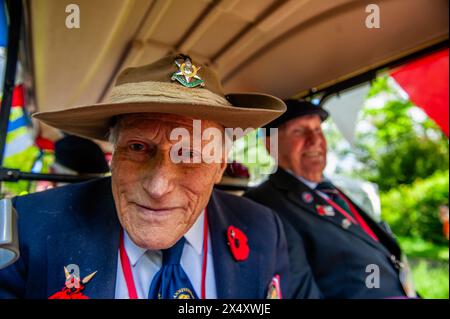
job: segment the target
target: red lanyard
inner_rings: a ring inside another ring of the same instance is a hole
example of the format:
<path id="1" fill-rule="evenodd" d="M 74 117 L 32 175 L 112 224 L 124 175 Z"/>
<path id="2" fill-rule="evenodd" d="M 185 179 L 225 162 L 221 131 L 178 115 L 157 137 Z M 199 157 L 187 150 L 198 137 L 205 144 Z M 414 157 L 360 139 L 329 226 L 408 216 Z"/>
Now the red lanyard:
<path id="1" fill-rule="evenodd" d="M 125 281 L 130 299 L 138 299 L 138 297 L 134 280 L 130 263 L 124 244 L 124 231 L 121 231 L 120 237 L 119 250 L 120 258 Z M 206 300 L 206 277 L 207 263 L 208 241 L 208 228 L 207 213 L 207 209 L 205 208 L 204 216 L 203 237 L 203 254 L 202 267 L 201 298 Z"/>
<path id="2" fill-rule="evenodd" d="M 370 228 L 365 221 L 360 215 L 356 209 L 347 199 L 347 198 L 339 193 L 339 195 L 346 203 L 349 206 L 352 213 L 354 215 L 362 229 L 371 237 L 376 241 L 379 241 L 378 237 L 376 236 Z"/>
<path id="3" fill-rule="evenodd" d="M 350 215 L 339 205 L 329 198 L 328 198 L 324 196 L 318 192 L 318 193 L 323 199 L 327 201 L 327 203 L 340 213 L 346 218 L 356 225 L 360 225 L 361 228 L 371 237 L 376 241 L 379 241 L 378 237 L 376 236 L 364 220 L 357 211 L 355 207 L 349 202 L 345 196 L 344 196 L 339 192 L 338 191 L 338 196 L 340 196 L 345 202 L 350 209 L 351 213 L 355 216 L 356 220 Z"/>

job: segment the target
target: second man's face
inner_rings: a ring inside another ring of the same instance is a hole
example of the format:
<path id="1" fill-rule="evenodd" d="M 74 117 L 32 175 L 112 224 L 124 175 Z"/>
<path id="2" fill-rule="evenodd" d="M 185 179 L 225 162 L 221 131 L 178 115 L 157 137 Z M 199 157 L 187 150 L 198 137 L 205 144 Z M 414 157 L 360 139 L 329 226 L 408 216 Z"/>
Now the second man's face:
<path id="1" fill-rule="evenodd" d="M 290 120 L 280 127 L 278 131 L 279 164 L 282 168 L 290 170 L 297 175 L 314 182 L 321 182 L 323 171 L 326 165 L 327 144 L 321 128 L 321 118 L 317 115 L 307 115 Z"/>

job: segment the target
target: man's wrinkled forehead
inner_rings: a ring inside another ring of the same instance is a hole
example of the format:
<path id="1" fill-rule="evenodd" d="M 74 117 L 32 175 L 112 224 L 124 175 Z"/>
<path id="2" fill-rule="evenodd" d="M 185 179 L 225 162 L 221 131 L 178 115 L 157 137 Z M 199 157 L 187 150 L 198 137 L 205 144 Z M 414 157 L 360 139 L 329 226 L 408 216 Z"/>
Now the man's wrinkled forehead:
<path id="1" fill-rule="evenodd" d="M 296 127 L 304 127 L 317 126 L 321 126 L 322 122 L 320 116 L 316 114 L 311 114 L 309 115 L 305 115 L 294 118 L 288 121 L 279 127 L 280 130 Z"/>
<path id="2" fill-rule="evenodd" d="M 119 118 L 120 123 L 125 125 L 138 124 L 154 124 L 154 122 L 162 123 L 165 125 L 178 126 L 183 125 L 181 126 L 192 127 L 192 123 L 193 119 L 188 117 L 173 114 L 151 113 L 139 113 L 135 114 L 131 114 L 123 115 Z"/>
<path id="3" fill-rule="evenodd" d="M 185 129 L 189 132 L 193 132 L 194 118 L 173 114 L 151 113 L 139 113 L 137 114 L 132 114 L 122 115 L 118 120 L 119 127 L 121 132 L 135 133 L 141 135 L 151 135 L 164 133 L 168 138 L 172 130 L 179 128 Z M 219 124 L 213 121 L 207 120 L 201 120 L 201 125 L 202 131 L 207 128 L 214 127 L 223 130 L 223 127 Z"/>

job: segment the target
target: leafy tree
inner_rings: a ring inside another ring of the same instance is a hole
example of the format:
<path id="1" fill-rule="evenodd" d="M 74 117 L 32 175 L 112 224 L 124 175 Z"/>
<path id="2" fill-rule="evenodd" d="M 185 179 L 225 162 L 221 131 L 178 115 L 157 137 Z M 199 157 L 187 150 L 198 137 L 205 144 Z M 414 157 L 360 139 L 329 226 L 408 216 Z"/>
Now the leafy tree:
<path id="1" fill-rule="evenodd" d="M 437 172 L 425 179 L 418 179 L 410 185 L 402 185 L 387 192 L 381 193 L 382 216 L 384 220 L 388 222 L 396 235 L 402 236 L 419 237 L 427 241 L 441 244 L 446 242 L 442 229 L 442 225 L 438 217 L 438 206 L 448 203 L 449 183 L 449 170 L 442 172 Z"/>
<path id="2" fill-rule="evenodd" d="M 374 82 L 369 93 L 370 99 L 384 94 L 386 102 L 380 107 L 364 108 L 361 120 L 366 122 L 374 129 L 357 135 L 356 156 L 364 165 L 357 173 L 367 180 L 377 183 L 382 191 L 386 191 L 399 185 L 412 183 L 419 178 L 425 178 L 431 175 L 436 171 L 443 171 L 448 170 L 449 162 L 449 155 L 448 140 L 435 123 L 427 117 L 420 119 L 412 117 L 414 106 L 410 101 L 402 97 L 398 90 L 389 82 L 388 77 L 381 77 Z"/>

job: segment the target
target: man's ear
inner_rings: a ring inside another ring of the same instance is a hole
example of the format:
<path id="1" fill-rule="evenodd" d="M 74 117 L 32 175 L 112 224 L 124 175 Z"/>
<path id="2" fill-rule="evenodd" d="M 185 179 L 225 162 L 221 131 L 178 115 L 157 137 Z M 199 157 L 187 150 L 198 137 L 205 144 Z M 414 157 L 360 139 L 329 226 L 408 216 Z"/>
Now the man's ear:
<path id="1" fill-rule="evenodd" d="M 229 136 L 224 133 L 224 142 L 222 145 L 221 161 L 219 164 L 218 169 L 214 183 L 216 184 L 220 183 L 221 180 L 228 163 L 228 158 L 229 152 L 231 152 L 233 144 L 233 142 Z"/>
<path id="2" fill-rule="evenodd" d="M 222 177 L 227 166 L 227 162 L 228 161 L 224 160 L 219 164 L 218 170 L 216 176 L 216 178 L 214 182 L 216 184 L 220 183 L 220 182 L 222 179 Z"/>

